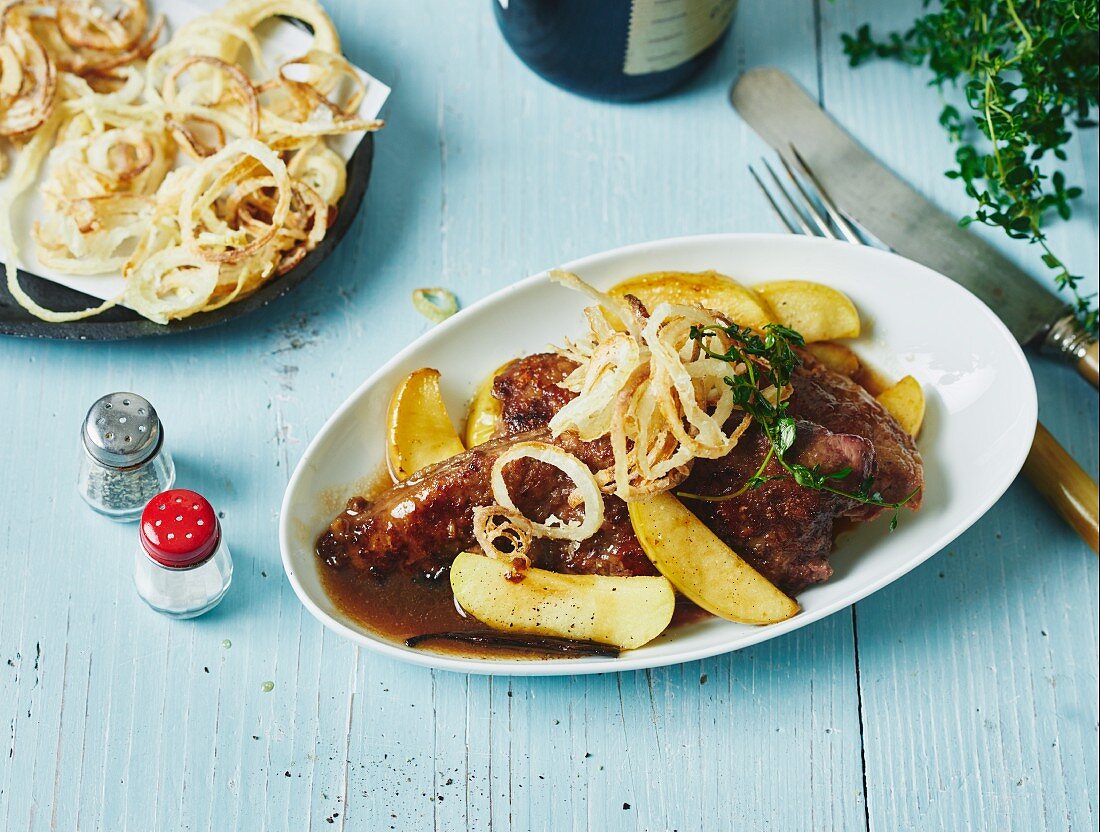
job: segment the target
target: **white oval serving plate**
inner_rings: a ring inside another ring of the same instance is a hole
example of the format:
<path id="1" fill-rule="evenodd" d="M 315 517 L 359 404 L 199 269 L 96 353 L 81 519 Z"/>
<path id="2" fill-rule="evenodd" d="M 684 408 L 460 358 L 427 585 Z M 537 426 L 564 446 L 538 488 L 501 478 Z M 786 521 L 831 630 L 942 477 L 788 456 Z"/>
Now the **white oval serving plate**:
<path id="1" fill-rule="evenodd" d="M 479 381 L 504 361 L 581 333 L 586 297 L 551 283 L 542 272 L 468 307 L 409 345 L 356 390 L 310 443 L 288 485 L 280 517 L 280 542 L 285 572 L 302 603 L 329 629 L 379 653 L 422 665 L 464 672 L 521 675 L 566 675 L 639 669 L 694 660 L 738 649 L 790 632 L 846 607 L 904 575 L 964 532 L 993 505 L 1017 475 L 1032 441 L 1037 417 L 1036 393 L 1029 366 L 1011 334 L 986 306 L 948 278 L 895 255 L 870 248 L 798 236 L 728 234 L 679 238 L 631 246 L 581 259 L 563 266 L 601 289 L 632 275 L 659 270 L 717 270 L 748 284 L 781 278 L 803 278 L 831 285 L 849 295 L 861 312 L 866 332 L 853 346 L 872 366 L 895 378 L 911 373 L 924 386 L 928 411 L 919 443 L 926 467 L 925 503 L 919 513 L 904 512 L 896 532 L 882 519 L 843 537 L 832 561 L 836 572 L 830 581 L 799 594 L 802 612 L 787 621 L 757 628 L 714 618 L 672 630 L 648 645 L 613 659 L 528 660 L 472 659 L 438 654 L 386 641 L 341 613 L 323 591 L 312 544 L 345 499 L 384 465 L 384 420 L 389 398 L 400 378 L 420 366 L 440 369 L 444 394 L 451 416 L 461 419 Z"/>

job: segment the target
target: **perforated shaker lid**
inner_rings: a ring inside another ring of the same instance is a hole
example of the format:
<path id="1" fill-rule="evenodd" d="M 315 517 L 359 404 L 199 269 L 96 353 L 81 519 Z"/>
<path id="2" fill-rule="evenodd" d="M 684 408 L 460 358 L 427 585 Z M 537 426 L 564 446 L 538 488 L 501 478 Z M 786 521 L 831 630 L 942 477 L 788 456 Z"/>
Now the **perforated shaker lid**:
<path id="1" fill-rule="evenodd" d="M 153 559 L 164 566 L 178 568 L 188 567 L 204 560 L 212 554 L 220 542 L 220 523 L 210 503 L 199 493 L 185 489 L 174 489 L 162 493 L 150 500 L 141 516 L 139 537 L 142 546 Z"/>
<path id="2" fill-rule="evenodd" d="M 90 455 L 101 464 L 113 467 L 127 467 L 139 464 L 147 460 L 158 451 L 163 435 L 163 430 L 155 409 L 145 398 L 133 393 L 120 392 L 104 396 L 94 403 L 88 412 L 82 430 L 83 442 Z"/>

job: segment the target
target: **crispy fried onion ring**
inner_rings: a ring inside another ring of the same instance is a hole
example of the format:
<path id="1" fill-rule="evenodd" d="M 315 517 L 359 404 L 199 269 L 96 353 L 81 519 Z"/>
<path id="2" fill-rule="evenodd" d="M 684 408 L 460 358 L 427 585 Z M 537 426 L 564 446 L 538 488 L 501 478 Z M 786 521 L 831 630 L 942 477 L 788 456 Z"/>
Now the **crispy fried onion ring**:
<path id="1" fill-rule="evenodd" d="M 246 259 L 260 251 L 273 239 L 285 222 L 290 208 L 292 185 L 286 166 L 280 157 L 266 145 L 253 139 L 238 139 L 194 168 L 181 193 L 178 220 L 183 242 L 192 252 L 208 262 L 232 264 Z M 259 165 L 268 170 L 276 195 L 268 220 L 236 227 L 219 214 L 218 202 L 227 188 L 237 186 L 254 176 Z"/>
<path id="2" fill-rule="evenodd" d="M 57 214 L 50 223 L 36 223 L 33 230 L 37 257 L 44 266 L 69 274 L 101 274 L 105 269 L 120 270 L 128 260 L 125 250 L 141 236 L 142 230 L 150 215 L 151 201 L 146 197 L 123 194 L 90 197 L 65 201 L 63 214 Z"/>
<path id="3" fill-rule="evenodd" d="M 318 194 L 305 183 L 293 182 L 292 197 L 286 220 L 276 235 L 281 254 L 275 269 L 275 274 L 284 274 L 300 262 L 308 252 L 314 249 L 326 233 L 330 210 Z M 275 193 L 278 186 L 274 177 L 256 177 L 239 186 L 226 201 L 226 212 L 234 217 L 239 228 L 249 229 L 258 234 L 263 233 L 277 207 Z"/>
<path id="4" fill-rule="evenodd" d="M 62 38 L 72 47 L 104 51 L 128 51 L 143 38 L 148 20 L 148 9 L 144 0 L 116 0 L 118 8 L 110 11 L 88 0 L 69 0 L 58 5 L 56 16 L 57 28 Z"/>
<path id="5" fill-rule="evenodd" d="M 583 521 L 578 525 L 566 523 L 555 517 L 550 517 L 541 522 L 525 518 L 533 535 L 553 539 L 582 541 L 593 535 L 603 523 L 604 509 L 602 494 L 594 476 L 585 464 L 575 456 L 556 446 L 541 442 L 520 442 L 509 448 L 495 460 L 491 473 L 491 485 L 493 497 L 498 505 L 517 515 L 523 516 L 513 502 L 504 479 L 504 468 L 511 463 L 521 459 L 532 459 L 546 463 L 561 470 L 574 484 L 577 494 L 576 503 L 583 504 L 584 512 Z"/>
<path id="6" fill-rule="evenodd" d="M 216 120 L 202 115 L 192 114 L 177 118 L 167 115 L 165 122 L 179 146 L 187 156 L 197 162 L 214 154 L 225 145 L 226 132 Z M 213 141 L 208 141 L 200 134 L 205 131 L 212 134 Z"/>
<path id="7" fill-rule="evenodd" d="M 30 32 L 15 25 L 8 25 L 5 18 L 0 18 L 0 136 L 21 136 L 38 128 L 50 117 L 55 105 L 57 79 L 55 65 L 46 50 Z"/>
<path id="8" fill-rule="evenodd" d="M 473 531 L 475 538 L 487 556 L 510 564 L 512 571 L 508 576 L 512 579 L 518 579 L 531 565 L 531 549 L 533 538 L 531 523 L 523 515 L 498 505 L 476 507 L 473 512 Z"/>
<path id="9" fill-rule="evenodd" d="M 307 143 L 318 136 L 375 130 L 382 126 L 381 120 L 365 120 L 357 117 L 356 111 L 366 92 L 365 84 L 351 64 L 340 55 L 314 51 L 281 65 L 278 77 L 258 88 L 269 102 L 261 110 L 264 134 L 282 138 L 284 146 Z M 329 96 L 340 95 L 342 88 L 351 88 L 343 93 L 343 103 L 332 100 Z"/>
<path id="10" fill-rule="evenodd" d="M 596 474 L 602 488 L 629 502 L 675 487 L 686 477 L 695 458 L 721 458 L 731 451 L 752 421 L 747 414 L 738 420 L 731 388 L 723 381 L 727 375 L 746 373 L 745 365 L 730 365 L 707 358 L 697 341 L 690 338 L 692 327 L 714 326 L 722 322 L 717 314 L 698 307 L 659 304 L 647 318 L 634 302 L 612 298 L 588 287 L 574 275 L 553 272 L 550 277 L 568 286 L 585 291 L 631 325 L 631 332 L 612 326 L 599 306 L 585 309 L 589 324 L 589 337 L 579 342 L 569 342 L 557 352 L 579 364 L 559 385 L 577 394 L 548 423 L 554 436 L 574 430 L 584 442 L 610 436 L 615 465 Z M 715 335 L 711 343 L 711 349 L 722 352 L 730 346 L 723 335 Z M 768 395 L 788 396 L 790 391 L 764 391 Z"/>
<path id="11" fill-rule="evenodd" d="M 273 275 L 294 265 L 325 236 L 328 207 L 306 184 L 291 182 L 277 154 L 257 142 L 245 139 L 234 142 L 202 164 L 172 171 L 158 191 L 156 210 L 123 270 L 127 280 L 142 284 L 132 294 L 129 290 L 124 301 L 149 318 L 161 323 L 199 311 L 212 311 L 251 293 Z M 199 282 L 194 297 L 184 296 L 180 284 L 189 279 Z M 174 251 L 171 259 L 158 259 L 150 269 L 144 265 L 159 252 Z M 190 216 L 192 236 L 185 235 Z M 198 270 L 205 263 L 212 270 Z"/>
<path id="12" fill-rule="evenodd" d="M 288 165 L 288 172 L 295 181 L 306 184 L 321 197 L 327 206 L 335 206 L 346 190 L 346 166 L 342 158 L 318 139 L 313 142 L 303 147 L 296 153 Z"/>
<path id="13" fill-rule="evenodd" d="M 61 312 L 43 307 L 27 294 L 19 282 L 18 269 L 18 246 L 12 226 L 13 207 L 17 199 L 33 185 L 38 170 L 54 142 L 66 114 L 59 108 L 55 108 L 49 119 L 36 130 L 21 150 L 5 189 L 0 192 L 0 251 L 5 252 L 5 271 L 7 288 L 20 305 L 40 319 L 49 322 L 64 322 L 78 320 L 96 315 L 116 305 L 117 300 L 108 300 L 97 306 L 71 312 Z"/>
<path id="14" fill-rule="evenodd" d="M 297 94 L 299 104 L 306 102 L 305 119 L 319 106 L 338 118 L 352 118 L 366 94 L 366 84 L 351 65 L 343 56 L 318 50 L 311 50 L 304 55 L 286 62 L 279 67 L 278 78 L 283 85 Z M 333 101 L 330 96 L 338 94 L 345 85 L 348 89 L 344 93 L 342 102 Z"/>
<path id="15" fill-rule="evenodd" d="M 272 72 L 265 62 L 262 47 L 253 30 L 269 18 L 280 16 L 298 19 L 307 24 L 314 34 L 310 49 L 336 54 L 340 53 L 340 41 L 332 22 L 316 0 L 230 0 L 223 7 L 187 22 L 176 31 L 170 42 L 150 57 L 146 69 L 152 92 L 160 88 L 159 79 L 167 66 L 190 55 L 205 55 L 218 58 L 226 62 L 239 64 L 244 57 L 243 52 L 264 75 L 271 76 Z"/>
<path id="16" fill-rule="evenodd" d="M 108 109 L 99 109 L 96 119 L 79 117 L 68 122 L 51 154 L 49 173 L 42 188 L 43 202 L 51 221 L 36 223 L 33 232 L 37 255 L 42 265 L 69 274 L 97 274 L 121 269 L 133 244 L 141 237 L 152 212 L 155 192 L 172 162 L 170 143 L 162 128 L 154 130 L 138 123 L 116 128 L 111 121 L 129 121 Z"/>
<path id="17" fill-rule="evenodd" d="M 249 78 L 240 68 L 215 57 L 199 55 L 182 60 L 169 72 L 163 83 L 162 98 L 167 109 L 166 122 L 183 150 L 196 160 L 209 156 L 224 146 L 226 134 L 236 137 L 256 138 L 260 131 L 260 108 L 256 90 Z M 217 133 L 216 145 L 206 145 L 195 132 L 191 122 L 209 125 Z M 186 74 L 195 78 L 180 91 L 180 78 Z"/>
<path id="18" fill-rule="evenodd" d="M 140 262 L 128 275 L 124 301 L 126 305 L 153 321 L 163 324 L 174 318 L 183 318 L 206 307 L 219 281 L 219 270 L 216 264 L 205 262 L 181 246 L 159 250 Z"/>
<path id="19" fill-rule="evenodd" d="M 30 20 L 32 30 L 53 57 L 59 69 L 93 80 L 149 57 L 165 29 L 165 17 L 159 14 L 148 29 L 149 16 L 146 0 L 116 0 L 115 7 L 92 0 L 56 0 L 42 3 Z"/>

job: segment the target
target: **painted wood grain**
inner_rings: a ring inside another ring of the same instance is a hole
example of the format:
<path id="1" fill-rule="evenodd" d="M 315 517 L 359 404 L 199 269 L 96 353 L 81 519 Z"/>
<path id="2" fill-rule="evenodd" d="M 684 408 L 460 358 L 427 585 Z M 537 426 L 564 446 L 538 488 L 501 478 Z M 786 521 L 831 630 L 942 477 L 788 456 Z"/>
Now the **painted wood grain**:
<path id="1" fill-rule="evenodd" d="M 742 653 L 643 673 L 552 679 L 486 679 L 409 667 L 362 652 L 325 631 L 302 609 L 282 576 L 274 526 L 282 490 L 306 443 L 352 388 L 427 325 L 408 303 L 412 287 L 445 284 L 468 303 L 547 265 L 618 245 L 689 232 L 778 230 L 750 182 L 744 165 L 764 149 L 725 103 L 727 83 L 743 68 L 764 63 L 787 67 L 876 152 L 950 211 L 966 209 L 957 187 L 940 177 L 951 153 L 933 127 L 937 99 L 917 71 L 883 65 L 848 71 L 836 45 L 837 34 L 866 19 L 902 23 L 919 4 L 745 0 L 722 56 L 684 94 L 656 103 L 619 107 L 580 100 L 539 81 L 510 54 L 495 31 L 488 1 L 328 2 L 352 58 L 395 86 L 365 208 L 331 262 L 295 294 L 227 329 L 153 344 L 0 343 L 0 567 L 0 723 L 9 753 L 0 755 L 0 830 L 602 830 L 1096 828 L 1097 562 L 1024 485 L 1016 485 L 987 518 L 945 552 L 857 608 Z M 79 420 L 90 401 L 111 389 L 136 389 L 160 410 L 182 483 L 206 493 L 221 512 L 237 566 L 232 590 L 218 610 L 193 622 L 168 622 L 141 606 L 129 581 L 134 531 L 91 516 L 73 490 Z M 1034 361 L 1044 421 L 1095 475 L 1097 399 L 1071 372 Z M 1052 230 L 1052 240 L 1095 279 L 1097 244 L 1095 135 L 1076 144 L 1073 170 L 1092 187 L 1077 220 Z M 1004 248 L 1038 273 L 1030 252 Z"/>

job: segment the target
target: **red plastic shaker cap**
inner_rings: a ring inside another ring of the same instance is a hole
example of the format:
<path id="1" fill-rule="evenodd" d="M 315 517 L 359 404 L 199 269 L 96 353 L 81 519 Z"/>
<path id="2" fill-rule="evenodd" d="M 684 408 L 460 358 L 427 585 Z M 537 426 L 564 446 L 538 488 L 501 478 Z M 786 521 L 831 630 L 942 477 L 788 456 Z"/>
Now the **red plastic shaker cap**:
<path id="1" fill-rule="evenodd" d="M 184 489 L 174 489 L 160 493 L 148 503 L 142 513 L 140 527 L 140 542 L 145 551 L 157 562 L 167 567 L 181 568 L 193 565 L 207 559 L 216 549 L 220 540 L 220 524 L 210 503 L 198 493 Z"/>

